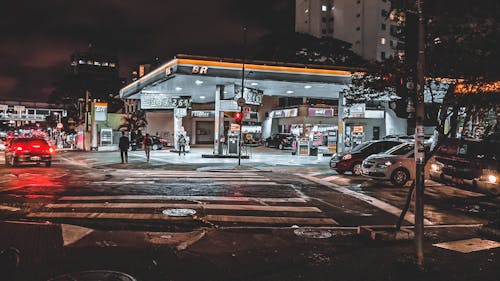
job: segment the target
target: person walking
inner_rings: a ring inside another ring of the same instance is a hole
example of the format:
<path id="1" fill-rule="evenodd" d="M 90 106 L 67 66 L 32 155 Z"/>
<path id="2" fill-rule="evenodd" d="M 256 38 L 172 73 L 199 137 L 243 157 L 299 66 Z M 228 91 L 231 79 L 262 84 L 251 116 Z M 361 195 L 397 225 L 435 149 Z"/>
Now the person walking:
<path id="1" fill-rule="evenodd" d="M 129 138 L 125 135 L 125 131 L 122 131 L 122 135 L 119 140 L 119 146 L 121 159 L 121 163 L 128 163 L 128 151 L 130 144 Z"/>
<path id="2" fill-rule="evenodd" d="M 185 147 L 187 143 L 185 136 L 182 134 L 180 134 L 179 137 L 178 141 L 179 149 L 179 158 L 181 155 L 181 149 L 184 154 L 184 157 L 186 154 Z"/>
<path id="3" fill-rule="evenodd" d="M 150 159 L 150 155 L 151 147 L 153 143 L 153 141 L 150 135 L 147 133 L 143 140 L 143 147 L 146 154 L 147 160 L 148 163 Z"/>

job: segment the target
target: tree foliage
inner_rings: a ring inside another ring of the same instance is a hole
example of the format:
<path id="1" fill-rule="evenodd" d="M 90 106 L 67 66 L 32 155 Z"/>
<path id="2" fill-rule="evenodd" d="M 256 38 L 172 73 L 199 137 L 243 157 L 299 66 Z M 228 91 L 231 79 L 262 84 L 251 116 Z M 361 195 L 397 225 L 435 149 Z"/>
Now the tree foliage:
<path id="1" fill-rule="evenodd" d="M 147 126 L 146 112 L 141 110 L 136 110 L 138 111 L 135 111 L 131 114 L 122 118 L 123 122 L 120 126 L 118 130 L 123 130 L 131 132 L 135 132 L 142 129 L 143 128 Z"/>

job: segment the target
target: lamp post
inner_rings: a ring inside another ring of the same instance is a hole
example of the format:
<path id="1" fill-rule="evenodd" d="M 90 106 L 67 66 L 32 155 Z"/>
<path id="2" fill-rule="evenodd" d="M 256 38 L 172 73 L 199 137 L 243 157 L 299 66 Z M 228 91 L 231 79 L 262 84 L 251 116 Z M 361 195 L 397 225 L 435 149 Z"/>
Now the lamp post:
<path id="1" fill-rule="evenodd" d="M 247 32 L 247 28 L 245 25 L 243 28 L 243 46 L 242 71 L 241 92 L 241 98 L 245 97 L 244 96 L 244 90 L 245 70 L 245 64 L 246 48 Z M 241 164 L 241 158 L 242 138 L 242 127 L 243 119 L 242 119 L 239 130 L 239 134 L 238 161 L 238 166 L 242 165 Z M 240 115 L 243 116 L 243 106 L 240 106 Z"/>
<path id="2" fill-rule="evenodd" d="M 425 50 L 425 35 L 424 31 L 425 25 L 423 11 L 423 0 L 417 0 L 418 26 L 418 46 L 417 69 L 417 83 L 415 116 L 416 120 L 415 141 L 414 153 L 416 166 L 416 172 L 415 185 L 416 189 L 415 198 L 415 240 L 417 263 L 420 268 L 423 268 L 424 262 L 423 244 L 424 234 L 424 224 L 423 220 L 424 216 L 424 204 L 423 200 L 424 192 L 424 182 L 425 178 L 424 173 L 425 158 L 424 137 L 424 120 L 425 116 L 424 97 L 424 85 L 425 81 L 424 74 Z"/>

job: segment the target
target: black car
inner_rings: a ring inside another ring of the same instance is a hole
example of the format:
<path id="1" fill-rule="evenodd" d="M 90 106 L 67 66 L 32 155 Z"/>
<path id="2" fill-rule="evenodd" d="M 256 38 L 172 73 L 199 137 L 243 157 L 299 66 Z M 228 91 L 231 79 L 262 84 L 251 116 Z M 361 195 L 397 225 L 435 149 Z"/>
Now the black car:
<path id="1" fill-rule="evenodd" d="M 20 164 L 25 162 L 36 163 L 45 163 L 46 167 L 51 167 L 52 158 L 52 154 L 55 152 L 51 145 L 47 141 L 43 139 L 33 138 L 14 138 L 9 141 L 8 146 L 5 151 L 5 160 L 7 164 L 14 167 Z"/>
<path id="2" fill-rule="evenodd" d="M 160 150 L 164 147 L 167 146 L 167 142 L 165 139 L 155 136 L 151 136 L 152 140 L 153 140 L 152 149 L 153 150 Z M 145 136 L 142 136 L 131 140 L 130 143 L 131 150 L 143 149 L 142 148 L 142 144 L 144 137 Z"/>
<path id="3" fill-rule="evenodd" d="M 292 134 L 286 133 L 279 133 L 273 135 L 265 140 L 265 146 L 268 147 L 274 147 L 278 148 L 282 150 L 286 148 L 291 148 L 293 143 L 294 137 Z"/>

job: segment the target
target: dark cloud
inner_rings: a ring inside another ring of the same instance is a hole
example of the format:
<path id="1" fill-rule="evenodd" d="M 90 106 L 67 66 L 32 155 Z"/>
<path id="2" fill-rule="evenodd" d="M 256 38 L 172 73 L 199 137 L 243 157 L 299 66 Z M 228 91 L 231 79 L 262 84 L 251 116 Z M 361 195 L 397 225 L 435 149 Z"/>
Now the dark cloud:
<path id="1" fill-rule="evenodd" d="M 272 30 L 293 28 L 290 24 L 293 20 L 292 7 L 294 0 L 255 0 L 251 1 L 213 0 L 170 1 L 160 0 L 53 0 L 49 1 L 31 0 L 18 0 L 2 3 L 0 14 L 0 77 L 10 77 L 14 80 L 0 79 L 0 98 L 17 97 L 37 99 L 46 95 L 54 81 L 63 73 L 69 62 L 69 55 L 76 50 L 85 50 L 90 41 L 98 48 L 117 54 L 120 60 L 122 77 L 127 75 L 136 64 L 154 57 L 166 60 L 178 53 L 225 56 L 239 56 L 241 52 L 242 33 L 241 28 L 244 24 L 249 26 L 248 38 L 250 43 Z"/>

